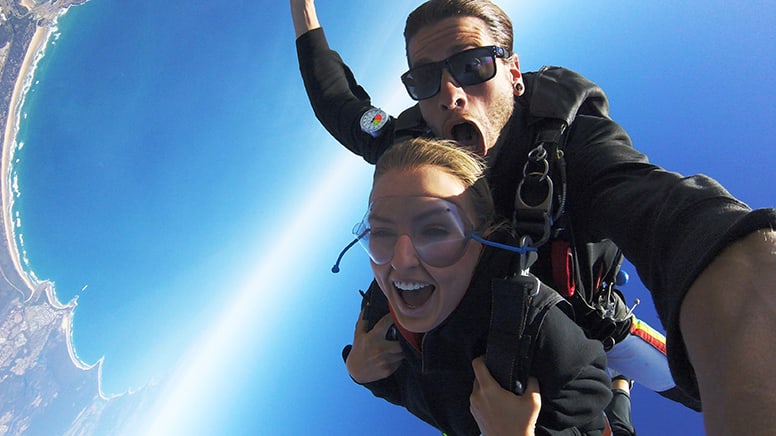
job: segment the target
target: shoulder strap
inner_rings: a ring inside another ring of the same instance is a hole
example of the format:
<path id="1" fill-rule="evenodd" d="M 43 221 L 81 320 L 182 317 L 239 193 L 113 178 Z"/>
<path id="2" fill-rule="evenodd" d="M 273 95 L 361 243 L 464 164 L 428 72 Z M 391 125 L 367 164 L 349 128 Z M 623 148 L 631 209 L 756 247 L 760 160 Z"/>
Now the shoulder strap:
<path id="1" fill-rule="evenodd" d="M 534 276 L 519 275 L 506 279 L 493 279 L 492 286 L 491 318 L 486 347 L 486 363 L 493 377 L 506 389 L 521 395 L 524 391 L 532 364 L 538 335 L 547 312 L 553 305 L 561 304 L 565 306 L 569 304 L 556 292 L 543 284 Z M 564 307 L 564 311 L 570 312 L 569 308 Z"/>
<path id="2" fill-rule="evenodd" d="M 566 126 L 570 125 L 578 114 L 591 115 L 609 118 L 609 106 L 607 98 L 603 90 L 593 82 L 581 75 L 573 71 L 562 67 L 552 66 L 544 66 L 537 72 L 532 74 L 531 83 L 526 83 L 526 91 L 529 103 L 529 115 L 536 119 L 554 119 L 562 121 Z"/>
<path id="3" fill-rule="evenodd" d="M 572 301 L 577 312 L 577 320 L 590 337 L 601 340 L 607 348 L 623 338 L 629 327 L 629 312 L 623 300 L 613 288 L 623 258 L 620 250 L 609 240 L 578 243 L 574 239 L 571 224 L 565 215 L 566 199 L 566 164 L 564 156 L 567 129 L 579 114 L 609 118 L 608 100 L 600 87 L 576 72 L 564 68 L 551 66 L 542 68 L 538 72 L 525 74 L 526 93 L 521 98 L 526 105 L 530 124 L 536 133 L 534 147 L 529 153 L 515 199 L 514 226 L 521 235 L 529 235 L 537 248 L 551 240 L 549 252 L 551 256 L 553 281 L 557 290 Z"/>
<path id="4" fill-rule="evenodd" d="M 536 247 L 541 246 L 551 238 L 553 229 L 564 212 L 566 197 L 566 178 L 563 152 L 566 131 L 578 114 L 593 115 L 608 118 L 608 101 L 603 90 L 594 83 L 578 73 L 561 67 L 545 66 L 535 73 L 523 74 L 527 92 L 520 98 L 527 103 L 528 123 L 536 129 L 535 147 L 530 151 L 523 173 L 523 178 L 517 190 L 513 220 L 516 229 L 522 235 L 529 235 Z"/>

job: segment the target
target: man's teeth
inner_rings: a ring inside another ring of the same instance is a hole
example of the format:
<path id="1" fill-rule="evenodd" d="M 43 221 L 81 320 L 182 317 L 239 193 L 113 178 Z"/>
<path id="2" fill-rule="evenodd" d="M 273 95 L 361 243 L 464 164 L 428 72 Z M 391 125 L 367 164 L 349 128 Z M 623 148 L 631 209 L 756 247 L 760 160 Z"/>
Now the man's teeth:
<path id="1" fill-rule="evenodd" d="M 403 291 L 407 291 L 418 290 L 429 285 L 425 283 L 413 282 L 406 282 L 394 281 L 394 286 L 398 289 Z"/>

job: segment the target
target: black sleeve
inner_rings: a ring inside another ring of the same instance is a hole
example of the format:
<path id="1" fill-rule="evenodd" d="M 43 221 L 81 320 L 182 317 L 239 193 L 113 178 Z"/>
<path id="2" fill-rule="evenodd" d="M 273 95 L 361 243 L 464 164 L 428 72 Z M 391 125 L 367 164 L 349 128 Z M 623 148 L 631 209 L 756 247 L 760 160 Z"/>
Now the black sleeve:
<path id="1" fill-rule="evenodd" d="M 404 406 L 398 382 L 396 380 L 396 373 L 384 379 L 368 383 L 361 385 L 366 388 L 376 397 L 381 398 L 396 405 Z"/>
<path id="2" fill-rule="evenodd" d="M 361 156 L 369 163 L 375 163 L 384 150 L 393 142 L 393 131 L 396 121 L 392 116 L 380 130 L 381 134 L 375 138 L 361 130 L 360 121 L 363 114 L 373 108 L 369 95 L 356 81 L 350 69 L 343 61 L 337 52 L 329 48 L 323 29 L 319 28 L 304 33 L 296 41 L 297 52 L 300 70 L 309 100 L 316 116 L 321 123 L 334 138 L 354 153 Z"/>
<path id="3" fill-rule="evenodd" d="M 565 150 L 568 172 L 569 209 L 576 232 L 582 228 L 592 240 L 607 238 L 613 240 L 636 267 L 640 278 L 651 293 L 659 316 L 667 331 L 669 363 L 676 382 L 684 390 L 697 397 L 698 391 L 679 328 L 679 311 L 685 294 L 695 279 L 715 256 L 733 241 L 759 229 L 776 228 L 776 209 L 764 209 L 753 211 L 726 191 L 719 183 L 704 175 L 686 177 L 649 163 L 647 157 L 632 148 L 630 139 L 623 129 L 610 120 L 579 116 L 572 125 Z"/>
<path id="4" fill-rule="evenodd" d="M 578 325 L 555 305 L 547 313 L 537 339 L 533 365 L 531 373 L 539 380 L 542 405 L 536 429 L 536 435 L 601 434 L 605 424 L 603 412 L 611 398 L 610 378 L 606 371 L 606 356 L 600 342 L 588 339 Z"/>

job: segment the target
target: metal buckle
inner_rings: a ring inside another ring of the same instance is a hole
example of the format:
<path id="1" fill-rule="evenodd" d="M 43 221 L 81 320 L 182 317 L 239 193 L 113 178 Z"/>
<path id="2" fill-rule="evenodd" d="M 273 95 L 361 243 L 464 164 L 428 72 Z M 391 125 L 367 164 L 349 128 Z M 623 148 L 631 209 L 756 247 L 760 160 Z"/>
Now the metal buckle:
<path id="1" fill-rule="evenodd" d="M 554 191 L 554 185 L 549 175 L 549 163 L 547 159 L 547 152 L 542 143 L 529 152 L 527 161 L 523 169 L 523 177 L 518 186 L 515 201 L 514 223 L 517 230 L 521 233 L 527 233 L 537 238 L 537 242 L 532 246 L 537 247 L 549 240 L 553 223 L 552 206 Z M 544 198 L 530 205 L 526 198 L 527 188 L 540 192 L 544 190 L 545 194 Z"/>

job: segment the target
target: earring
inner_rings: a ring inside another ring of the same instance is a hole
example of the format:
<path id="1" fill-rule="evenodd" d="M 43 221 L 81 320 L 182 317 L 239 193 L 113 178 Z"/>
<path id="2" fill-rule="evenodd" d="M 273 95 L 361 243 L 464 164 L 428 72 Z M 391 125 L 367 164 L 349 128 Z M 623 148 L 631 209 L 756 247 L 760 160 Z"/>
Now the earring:
<path id="1" fill-rule="evenodd" d="M 517 82 L 514 86 L 515 89 L 518 94 L 522 93 L 523 91 L 523 85 L 521 82 Z"/>

